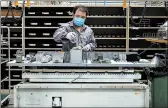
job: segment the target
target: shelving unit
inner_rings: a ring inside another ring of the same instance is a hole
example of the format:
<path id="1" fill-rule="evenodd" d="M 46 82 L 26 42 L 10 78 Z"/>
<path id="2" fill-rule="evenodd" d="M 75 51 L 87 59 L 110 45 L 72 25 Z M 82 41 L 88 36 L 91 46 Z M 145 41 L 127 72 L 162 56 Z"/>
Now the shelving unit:
<path id="1" fill-rule="evenodd" d="M 8 60 L 4 60 L 2 55 L 3 49 L 1 49 L 1 59 L 0 61 L 1 65 L 3 65 L 0 71 L 1 71 L 1 79 L 0 79 L 2 87 L 1 85 L 1 92 L 0 90 L 1 94 L 1 106 L 2 104 L 7 105 L 9 103 L 10 91 L 10 68 L 9 66 L 8 70 L 9 68 L 8 75 L 6 75 L 5 66 L 8 61 L 10 61 L 10 28 L 2 26 L 1 27 L 1 35 L 0 33 L 1 37 L 0 39 L 1 43 L 1 48 L 4 46 L 7 46 L 8 47 L 8 51 L 9 57 L 8 55 Z M 7 32 L 8 38 L 4 40 L 3 38 L 4 32 L 2 31 L 6 30 Z M 5 81 L 8 81 L 9 82 L 8 89 L 5 89 L 4 84 Z"/>
<path id="2" fill-rule="evenodd" d="M 15 46 L 15 44 L 18 45 L 17 43 L 18 43 L 22 44 L 22 40 L 20 39 L 21 40 L 12 39 L 11 37 L 16 37 L 20 36 L 21 38 L 22 34 L 22 27 L 20 23 L 22 21 L 18 22 L 20 24 L 14 24 L 14 21 L 11 15 L 11 10 L 9 13 L 8 20 L 7 20 L 2 24 L 0 25 L 4 26 L 8 26 L 9 30 L 10 28 L 10 52 L 8 55 L 8 48 L 9 47 L 5 46 L 2 48 L 4 55 L 4 60 L 8 60 L 8 56 L 10 56 L 10 60 L 13 60 L 15 58 L 15 54 L 17 50 L 21 48 L 20 46 Z M 16 75 L 14 74 L 17 74 L 17 72 L 11 73 L 10 71 L 10 79 L 11 80 L 7 79 L 3 82 L 4 84 L 5 89 L 12 88 L 13 86 L 13 85 L 17 84 L 22 80 L 18 80 L 17 77 L 12 77 Z M 15 10 L 13 6 L 14 12 L 13 10 L 14 14 L 14 17 L 18 20 L 20 18 L 21 12 L 21 7 L 19 7 Z M 1 19 L 4 19 L 7 11 L 8 7 L 3 7 L 2 5 L 1 10 L 2 10 Z M 10 69 L 11 72 L 11 70 L 16 67 L 7 67 L 5 63 L 2 67 L 7 74 Z M 4 30 L 4 35 L 3 40 L 8 39 L 7 31 L 6 33 Z M 10 87 L 8 86 L 10 83 Z M 4 93 L 6 92 L 5 90 Z"/>
<path id="3" fill-rule="evenodd" d="M 136 51 L 140 53 L 144 51 L 142 50 L 146 50 L 142 55 L 142 57 L 152 58 L 146 56 L 161 52 L 165 52 L 166 48 L 166 45 L 164 44 L 156 45 L 152 45 L 154 46 L 150 47 L 152 43 L 150 41 L 146 41 L 146 39 L 151 39 L 149 38 L 155 39 L 159 38 L 157 35 L 157 31 L 161 25 L 165 22 L 168 17 L 165 10 L 164 6 L 147 6 L 146 9 L 144 16 L 144 20 L 143 20 L 141 25 L 136 27 L 132 25 L 131 17 L 135 22 L 139 22 L 142 17 L 142 13 L 144 8 L 144 6 L 135 6 L 131 4 L 131 10 L 128 11 L 132 14 L 130 15 L 129 13 L 129 36 L 128 34 L 129 40 L 129 50 L 132 51 Z"/>
<path id="4" fill-rule="evenodd" d="M 58 22 L 59 23 L 65 23 L 72 20 L 72 16 L 67 13 L 71 13 L 73 8 L 73 6 L 63 6 L 65 7 L 59 6 L 50 6 L 52 7 L 46 6 L 33 6 L 33 7 L 25 9 L 25 36 L 25 40 L 27 45 L 25 45 L 25 50 L 29 51 L 40 50 L 48 50 L 48 48 L 51 50 L 61 50 L 61 44 L 53 41 L 53 37 L 52 36 L 55 31 L 59 26 Z M 126 22 L 126 17 L 121 6 L 115 6 L 117 7 L 109 6 L 88 6 L 90 13 L 86 22 L 86 24 L 92 28 L 95 34 L 95 38 L 98 44 L 98 46 L 95 51 L 101 51 L 99 50 L 106 51 L 112 51 L 116 50 L 121 51 L 125 51 L 126 49 L 125 42 L 126 44 L 126 24 L 123 22 Z M 34 40 L 31 40 L 31 44 L 35 46 L 30 46 L 30 44 L 27 44 L 30 42 L 29 38 Z M 34 42 L 38 39 L 42 43 L 38 43 Z M 119 43 L 116 43 L 115 40 L 119 41 Z M 114 44 L 115 43 L 117 44 L 116 45 L 111 43 L 112 40 Z M 48 33 L 48 35 L 44 35 L 44 33 Z M 42 28 L 43 32 L 41 33 L 40 29 L 41 30 Z M 58 46 L 55 44 L 59 44 Z M 48 20 L 51 19 L 52 17 L 52 20 Z M 110 10 L 113 9 L 113 11 Z M 107 45 L 105 44 L 108 43 Z"/>

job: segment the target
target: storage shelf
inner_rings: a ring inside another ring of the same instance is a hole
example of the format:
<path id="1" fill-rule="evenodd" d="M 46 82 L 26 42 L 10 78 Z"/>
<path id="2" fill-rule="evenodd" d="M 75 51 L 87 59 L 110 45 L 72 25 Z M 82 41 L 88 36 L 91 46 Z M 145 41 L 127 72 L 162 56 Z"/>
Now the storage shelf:
<path id="1" fill-rule="evenodd" d="M 9 26 L 10 29 L 22 29 L 22 27 L 18 26 Z"/>
<path id="2" fill-rule="evenodd" d="M 126 27 L 92 27 L 90 28 L 97 29 L 126 29 Z M 60 27 L 24 27 L 27 29 L 58 29 Z"/>
<path id="3" fill-rule="evenodd" d="M 22 37 L 10 37 L 10 39 L 22 39 Z M 4 37 L 4 39 L 7 39 L 7 37 Z"/>
<path id="4" fill-rule="evenodd" d="M 24 48 L 27 50 L 61 50 L 63 48 Z"/>
<path id="5" fill-rule="evenodd" d="M 23 48 L 10 48 L 10 50 L 18 50 Z M 8 48 L 2 48 L 0 49 L 8 50 Z"/>
<path id="6" fill-rule="evenodd" d="M 15 26 L 11 26 L 8 28 L 17 29 L 21 29 L 22 27 Z"/>
<path id="7" fill-rule="evenodd" d="M 166 48 L 129 48 L 129 50 L 166 50 Z M 63 48 L 26 48 L 24 49 L 31 50 L 60 50 Z M 97 48 L 94 50 L 124 50 L 127 48 Z M 9 48 L 12 50 L 18 50 L 23 48 Z M 8 48 L 4 48 L 2 49 L 6 49 Z"/>
<path id="8" fill-rule="evenodd" d="M 168 16 L 144 16 L 144 18 L 168 18 Z M 142 16 L 132 16 L 133 19 L 142 18 Z M 130 16 L 130 18 L 131 18 L 131 17 Z"/>
<path id="9" fill-rule="evenodd" d="M 96 48 L 95 51 L 102 50 L 100 51 L 112 50 L 126 50 L 126 48 Z"/>
<path id="10" fill-rule="evenodd" d="M 71 16 L 25 16 L 25 18 L 74 18 Z M 107 16 L 100 16 L 96 15 L 98 16 L 87 16 L 87 18 L 127 18 L 124 16 L 116 16 L 118 15 L 114 16 L 109 16 L 111 15 Z"/>
<path id="11" fill-rule="evenodd" d="M 10 83 L 7 84 L 2 83 L 4 82 L 8 80 L 6 79 L 10 79 L 10 72 L 7 76 L 5 73 L 6 73 L 5 68 L 6 68 L 6 64 L 4 63 L 8 63 L 6 62 L 10 61 L 10 36 L 11 32 L 9 27 L 7 26 L 2 26 L 2 24 L 0 29 L 2 29 L 1 32 L 1 38 L 0 42 L 1 40 L 0 50 L 2 50 L 0 54 L 2 56 L 0 56 L 1 58 L 0 63 L 1 61 L 0 65 L 1 65 L 0 71 L 0 75 L 2 76 L 0 79 L 1 83 L 5 84 L 4 85 L 3 87 L 2 85 L 0 89 L 1 99 L 1 105 L 9 98 L 10 94 L 10 88 L 8 88 L 8 93 L 3 93 L 3 89 L 7 87 L 5 86 L 9 87 L 10 87 Z M 7 36 L 7 40 L 3 40 L 4 36 Z M 3 48 L 6 47 L 7 51 L 3 51 Z M 1 79 L 2 78 L 4 79 Z"/>
<path id="12" fill-rule="evenodd" d="M 128 27 L 131 29 L 136 29 L 134 30 L 141 29 L 159 29 L 161 27 Z"/>
<path id="13" fill-rule="evenodd" d="M 133 51 L 140 50 L 166 50 L 166 48 L 131 48 L 128 50 L 135 50 Z"/>
<path id="14" fill-rule="evenodd" d="M 121 2 L 121 5 L 117 5 L 119 4 L 116 5 L 117 4 L 114 5 L 111 4 L 113 3 L 104 5 L 104 3 L 100 4 L 102 5 L 95 3 L 97 4 L 93 3 L 91 4 L 93 5 L 89 5 L 85 4 L 86 7 L 118 7 L 122 8 L 123 7 Z M 58 4 L 60 5 L 31 5 L 31 7 L 47 7 L 45 8 L 50 7 L 73 7 L 77 5 L 75 4 L 68 4 L 62 5 Z"/>
<path id="15" fill-rule="evenodd" d="M 54 38 L 48 37 L 43 37 L 45 38 L 41 37 L 25 37 L 25 39 L 43 39 L 47 40 L 45 39 L 50 40 Z M 117 39 L 120 40 L 121 39 L 122 40 L 127 38 L 95 38 L 95 39 L 99 40 L 103 39 L 101 40 L 109 39 L 113 40 Z M 22 37 L 10 37 L 10 39 L 22 39 Z M 6 39 L 6 37 L 3 38 Z"/>
<path id="16" fill-rule="evenodd" d="M 25 18 L 72 18 L 72 16 L 25 16 Z M 114 16 L 116 15 L 110 16 L 111 15 L 105 16 L 100 16 L 96 15 L 98 16 L 94 15 L 96 16 L 89 16 L 86 18 L 126 18 L 126 16 L 116 16 L 118 15 Z M 167 16 L 144 16 L 144 18 L 168 18 Z M 132 16 L 133 19 L 142 18 L 142 16 Z M 130 16 L 130 18 L 131 18 L 131 17 Z"/>
<path id="17" fill-rule="evenodd" d="M 10 81 L 18 81 L 16 82 L 20 81 L 24 81 L 21 79 L 10 79 Z M 5 80 L 8 81 L 9 81 L 9 79 Z"/>
<path id="18" fill-rule="evenodd" d="M 159 39 L 157 38 L 128 38 L 131 40 L 140 40 L 153 39 Z"/>
<path id="19" fill-rule="evenodd" d="M 140 5 L 136 4 L 138 5 L 131 5 L 131 7 L 144 7 L 144 3 L 142 6 L 142 4 Z M 146 6 L 147 8 L 150 7 L 157 8 L 164 7 L 166 6 Z M 146 0 L 143 1 L 145 2 Z M 141 0 L 141 1 L 142 1 L 143 0 Z"/>
<path id="20" fill-rule="evenodd" d="M 63 48 L 24 48 L 27 50 L 61 50 Z M 125 50 L 127 48 L 97 48 L 94 50 Z M 23 48 L 11 48 L 11 50 L 16 50 L 21 49 Z M 6 49 L 8 48 L 3 48 Z"/>
<path id="21" fill-rule="evenodd" d="M 14 18 L 20 18 L 20 16 L 14 16 Z M 7 18 L 12 18 L 12 16 L 8 16 Z M 1 18 L 5 18 L 5 16 L 1 16 Z"/>

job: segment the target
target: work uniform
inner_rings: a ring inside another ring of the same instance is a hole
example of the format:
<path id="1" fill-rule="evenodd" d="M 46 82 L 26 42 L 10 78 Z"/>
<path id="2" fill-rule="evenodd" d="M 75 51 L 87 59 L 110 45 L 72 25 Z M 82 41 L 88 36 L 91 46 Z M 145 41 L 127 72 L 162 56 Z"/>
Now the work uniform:
<path id="1" fill-rule="evenodd" d="M 54 40 L 57 42 L 62 42 L 63 44 L 62 50 L 65 52 L 64 58 L 64 62 L 69 62 L 70 60 L 70 50 L 74 47 L 80 46 L 83 47 L 87 45 L 91 46 L 90 47 L 90 50 L 94 50 L 96 47 L 96 42 L 94 36 L 93 30 L 89 27 L 87 25 L 83 25 L 82 28 L 83 29 L 79 32 L 74 28 L 73 21 L 69 22 L 61 25 L 59 28 L 59 29 L 56 30 L 53 36 Z M 76 36 L 76 41 L 77 42 L 73 43 L 70 41 L 66 39 L 66 35 L 70 32 L 75 32 Z"/>

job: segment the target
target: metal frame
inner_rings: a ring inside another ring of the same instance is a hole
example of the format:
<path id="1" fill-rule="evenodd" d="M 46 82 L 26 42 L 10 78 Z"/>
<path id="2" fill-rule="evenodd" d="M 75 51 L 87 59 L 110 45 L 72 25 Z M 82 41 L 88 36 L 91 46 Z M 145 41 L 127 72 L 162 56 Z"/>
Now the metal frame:
<path id="1" fill-rule="evenodd" d="M 0 1 L 0 36 L 1 34 L 1 0 Z M 0 65 L 1 63 L 1 35 L 0 37 Z M 0 66 L 0 82 L 1 80 L 1 64 Z M 0 91 L 1 89 L 1 83 L 0 85 Z M 1 98 L 1 92 L 0 94 L 0 100 Z M 1 104 L 0 107 L 1 108 Z"/>
<path id="2" fill-rule="evenodd" d="M 108 82 L 106 83 L 113 82 L 118 82 L 116 83 L 120 82 L 122 83 L 123 82 L 128 82 L 132 83 L 135 81 L 133 80 L 141 79 L 141 74 L 137 73 L 127 73 L 123 74 L 119 73 L 118 74 L 112 73 L 98 73 L 100 74 L 94 73 L 23 73 L 22 76 L 23 79 L 29 79 L 30 82 L 49 82 L 47 83 L 52 82 L 70 82 L 68 83 L 75 82 L 91 82 L 89 83 L 98 82 Z"/>
<path id="3" fill-rule="evenodd" d="M 7 29 L 8 32 L 7 34 L 8 34 L 8 38 L 7 38 L 8 40 L 6 44 L 8 46 L 8 60 L 6 60 L 4 62 L 1 62 L 1 59 L 0 59 L 0 61 L 2 65 L 3 63 L 10 62 L 10 28 L 9 27 L 3 26 L 0 27 L 0 29 Z M 10 66 L 8 67 L 9 70 L 8 70 L 8 77 L 5 78 L 5 79 L 1 80 L 1 78 L 0 78 L 1 83 L 3 83 L 4 81 L 8 80 L 9 84 L 8 86 L 9 93 L 6 98 L 4 98 L 3 100 L 1 100 L 1 104 L 3 104 L 3 102 L 5 102 L 9 97 L 11 92 L 11 88 L 10 88 L 11 82 L 10 79 L 11 79 Z M 0 47 L 1 47 L 1 45 L 3 45 L 2 42 L 0 43 Z M 0 72 L 0 76 L 1 76 L 1 72 Z M 0 90 L 1 90 L 1 87 Z M 2 35 L 0 34 L 0 35 Z M 0 40 L 1 41 L 1 39 Z M 1 49 L 0 50 L 1 50 Z M 1 54 L 1 53 L 0 53 Z M 0 58 L 1 58 L 1 57 Z M 0 70 L 1 71 L 1 70 Z"/>

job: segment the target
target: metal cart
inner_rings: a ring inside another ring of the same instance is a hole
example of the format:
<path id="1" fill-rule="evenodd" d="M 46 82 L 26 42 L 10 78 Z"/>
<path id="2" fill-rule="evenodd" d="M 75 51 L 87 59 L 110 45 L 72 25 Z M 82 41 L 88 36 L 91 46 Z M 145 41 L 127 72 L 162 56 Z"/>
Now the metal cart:
<path id="1" fill-rule="evenodd" d="M 10 61 L 10 28 L 5 26 L 1 26 L 1 32 L 0 41 L 1 39 L 0 45 L 1 43 L 0 47 L 1 51 L 1 55 L 0 59 L 1 65 L 2 65 L 6 63 L 9 61 Z M 8 75 L 3 74 L 6 75 L 2 77 L 2 73 L 5 73 L 5 70 L 3 68 L 5 67 L 1 66 L 0 72 L 1 74 L 1 79 L 0 77 L 1 83 L 1 105 L 4 105 L 5 106 L 9 104 L 10 90 L 10 71 Z M 7 46 L 8 50 L 8 58 L 3 58 L 3 46 Z M 8 38 L 4 40 L 3 39 L 4 31 L 8 32 L 7 33 Z M 9 81 L 7 82 L 9 82 L 8 85 L 8 89 L 4 89 L 5 82 Z"/>

